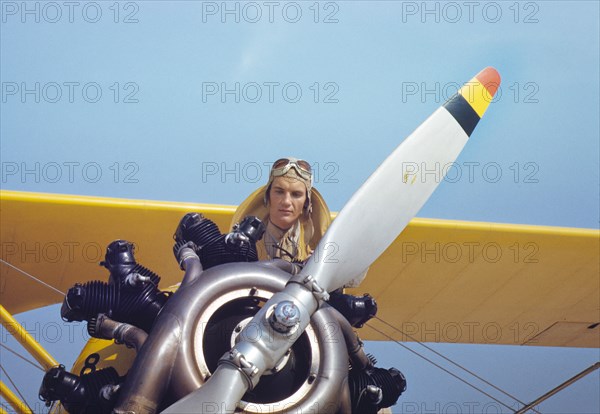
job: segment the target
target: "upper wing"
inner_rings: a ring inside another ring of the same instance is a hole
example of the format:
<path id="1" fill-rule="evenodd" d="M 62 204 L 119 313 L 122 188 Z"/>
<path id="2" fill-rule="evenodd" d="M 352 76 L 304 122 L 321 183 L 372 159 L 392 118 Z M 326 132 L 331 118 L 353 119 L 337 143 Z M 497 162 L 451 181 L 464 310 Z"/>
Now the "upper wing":
<path id="1" fill-rule="evenodd" d="M 371 267 L 365 282 L 354 292 L 370 292 L 378 301 L 380 318 L 392 325 L 394 329 L 377 320 L 370 321 L 369 325 L 399 341 L 523 344 L 546 346 L 569 346 L 600 347 L 598 322 L 600 306 L 600 232 L 596 230 L 422 219 L 414 219 L 405 230 Z M 235 207 L 198 204 L 2 191 L 0 201 L 2 260 L 65 293 L 74 283 L 97 279 L 107 281 L 108 272 L 97 264 L 103 259 L 106 246 L 115 239 L 125 239 L 136 243 L 136 260 L 161 276 L 163 287 L 179 282 L 182 275 L 172 254 L 173 234 L 180 219 L 186 212 L 198 211 L 215 222 L 223 232 L 228 229 Z M 15 313 L 62 301 L 63 295 L 25 276 L 5 263 L 1 263 L 0 300 L 10 312 Z M 386 340 L 385 336 L 367 327 L 360 334 L 365 339 Z M 336 260 L 334 253 L 320 260 Z"/>
<path id="2" fill-rule="evenodd" d="M 161 286 L 169 286 L 181 281 L 182 274 L 173 255 L 173 235 L 180 220 L 186 212 L 201 212 L 216 223 L 222 231 L 228 229 L 235 207 L 200 204 L 166 202 L 8 191 L 2 191 L 0 197 L 2 259 L 65 293 L 74 283 L 92 280 L 108 281 L 108 271 L 97 264 L 104 259 L 106 246 L 113 240 L 124 239 L 135 243 L 136 260 L 162 277 Z M 62 302 L 63 296 L 2 263 L 2 281 L 0 285 L 0 295 L 3 305 L 12 313 L 22 312 L 49 304 Z"/>

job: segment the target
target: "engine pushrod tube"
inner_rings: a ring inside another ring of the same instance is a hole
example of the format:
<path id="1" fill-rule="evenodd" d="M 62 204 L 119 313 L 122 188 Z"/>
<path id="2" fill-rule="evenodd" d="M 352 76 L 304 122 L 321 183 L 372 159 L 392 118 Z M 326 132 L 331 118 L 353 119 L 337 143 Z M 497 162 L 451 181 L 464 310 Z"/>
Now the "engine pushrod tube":
<path id="1" fill-rule="evenodd" d="M 177 351 L 181 342 L 181 324 L 177 316 L 169 313 L 168 309 L 162 309 L 160 316 L 162 323 L 155 326 L 152 333 L 154 338 L 160 338 L 160 341 L 144 341 L 144 345 L 135 360 L 133 365 L 121 390 L 120 395 L 113 413 L 120 413 L 153 414 L 157 409 L 159 404 L 167 390 L 170 381 L 172 367 L 177 356 Z M 200 277 L 202 270 L 199 258 L 192 250 L 188 249 L 191 253 L 185 255 L 182 262 L 185 272 L 181 287 L 189 285 Z M 153 380 L 149 380 L 146 371 L 147 367 L 145 366 L 148 361 L 155 361 L 153 369 Z M 181 294 L 179 290 L 174 295 L 174 297 Z"/>

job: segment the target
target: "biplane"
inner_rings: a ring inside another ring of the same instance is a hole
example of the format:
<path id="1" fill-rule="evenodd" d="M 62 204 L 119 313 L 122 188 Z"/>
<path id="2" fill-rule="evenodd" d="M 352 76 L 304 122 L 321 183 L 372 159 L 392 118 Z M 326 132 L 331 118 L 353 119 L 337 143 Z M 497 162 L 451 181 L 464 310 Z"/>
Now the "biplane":
<path id="1" fill-rule="evenodd" d="M 358 397 L 348 390 L 348 359 L 348 350 L 327 345 L 331 343 L 349 343 L 341 329 L 326 330 L 344 324 L 327 314 L 326 295 L 368 268 L 368 275 L 359 287 L 349 292 L 369 292 L 378 302 L 377 329 L 361 329 L 363 340 L 428 341 L 425 326 L 442 326 L 439 342 L 600 348 L 598 230 L 413 218 L 438 184 L 406 174 L 398 174 L 398 165 L 403 161 L 448 163 L 455 159 L 488 106 L 500 77 L 489 67 L 475 77 L 475 94 L 472 84 L 441 107 L 389 156 L 335 218 L 315 254 L 296 278 L 280 269 L 257 270 L 261 264 L 230 263 L 198 272 L 192 253 L 179 257 L 185 276 L 173 256 L 173 228 L 186 212 L 199 212 L 223 233 L 229 232 L 235 207 L 200 204 L 5 191 L 1 192 L 2 236 L 2 322 L 46 369 L 55 369 L 58 363 L 21 328 L 11 315 L 65 300 L 63 293 L 76 284 L 99 279 L 97 262 L 63 257 L 55 261 L 30 261 L 18 248 L 34 241 L 41 245 L 82 246 L 87 242 L 106 247 L 117 238 L 136 242 L 136 260 L 161 277 L 160 286 L 174 290 L 146 335 L 138 332 L 127 348 L 111 339 L 89 341 L 70 371 L 82 375 L 113 367 L 118 378 L 127 378 L 117 393 L 115 412 L 282 412 L 287 411 L 358 412 L 355 404 L 372 383 L 357 388 Z M 261 378 L 274 377 L 290 364 L 290 350 L 297 361 L 305 357 L 305 367 L 292 375 L 296 381 L 290 392 L 277 393 L 278 382 L 271 380 L 266 391 L 249 393 L 260 388 Z M 200 326 L 225 332 L 229 348 L 209 361 L 207 348 L 212 340 Z M 32 412 L 3 382 L 2 397 L 18 412 Z M 287 325 L 276 317 L 283 302 L 295 318 Z M 226 328 L 211 325 L 215 316 L 235 316 Z M 354 242 L 367 234 L 372 243 L 359 249 Z M 20 273 L 42 276 L 44 284 L 22 277 Z M 533 407 L 537 401 L 519 408 L 522 413 Z M 54 412 L 65 412 L 64 404 L 55 406 Z M 334 245 L 336 249 L 331 257 L 325 247 Z M 385 395 L 380 388 L 377 409 Z M 367 210 L 376 210 L 378 214 L 364 215 Z M 260 334 L 250 339 L 251 329 Z"/>

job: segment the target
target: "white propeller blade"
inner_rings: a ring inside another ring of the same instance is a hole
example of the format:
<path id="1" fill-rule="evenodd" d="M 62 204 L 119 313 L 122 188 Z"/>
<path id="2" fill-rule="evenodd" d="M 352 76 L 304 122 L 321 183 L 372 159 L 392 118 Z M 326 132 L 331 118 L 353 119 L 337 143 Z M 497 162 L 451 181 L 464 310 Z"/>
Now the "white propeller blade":
<path id="1" fill-rule="evenodd" d="M 500 83 L 500 77 L 495 69 L 488 67 L 463 86 L 459 92 L 428 118 L 390 155 L 353 196 L 336 218 L 320 242 L 311 259 L 300 274 L 302 279 L 310 276 L 324 291 L 331 291 L 350 282 L 368 268 L 402 231 L 425 203 L 443 178 L 419 173 L 423 170 L 433 170 L 436 166 L 441 168 L 455 161 L 476 125 L 491 101 Z M 280 359 L 291 345 L 288 337 L 270 329 L 266 316 L 272 306 L 284 300 L 292 301 L 297 305 L 301 315 L 298 329 L 304 330 L 318 304 L 316 298 L 297 283 L 289 283 L 283 291 L 274 295 L 255 316 L 251 325 L 255 328 L 259 325 L 263 330 L 259 340 L 252 343 L 242 340 L 234 348 L 256 369 L 252 381 L 257 381 L 264 371 L 273 367 Z M 242 372 L 228 364 L 220 366 L 204 386 L 171 406 L 163 413 L 193 413 L 210 404 L 217 404 L 223 412 L 232 412 L 246 391 L 249 379 Z M 226 387 L 216 386 L 216 383 L 230 385 Z"/>

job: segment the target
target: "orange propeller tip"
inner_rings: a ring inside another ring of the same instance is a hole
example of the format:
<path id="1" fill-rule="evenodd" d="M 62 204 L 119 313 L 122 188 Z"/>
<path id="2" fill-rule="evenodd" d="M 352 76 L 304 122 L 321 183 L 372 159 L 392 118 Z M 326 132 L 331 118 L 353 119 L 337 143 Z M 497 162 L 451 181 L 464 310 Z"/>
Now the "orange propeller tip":
<path id="1" fill-rule="evenodd" d="M 501 78 L 500 75 L 496 69 L 490 66 L 482 70 L 475 76 L 480 83 L 487 89 L 491 96 L 494 96 L 501 82 Z"/>

